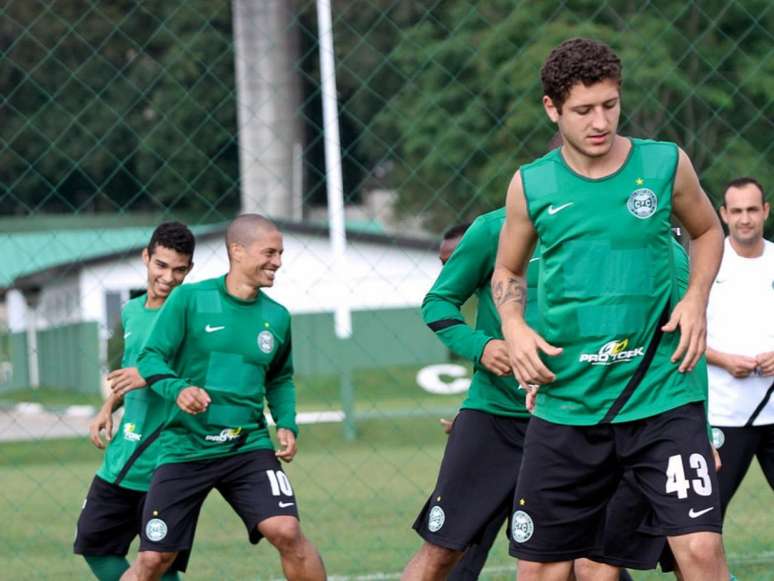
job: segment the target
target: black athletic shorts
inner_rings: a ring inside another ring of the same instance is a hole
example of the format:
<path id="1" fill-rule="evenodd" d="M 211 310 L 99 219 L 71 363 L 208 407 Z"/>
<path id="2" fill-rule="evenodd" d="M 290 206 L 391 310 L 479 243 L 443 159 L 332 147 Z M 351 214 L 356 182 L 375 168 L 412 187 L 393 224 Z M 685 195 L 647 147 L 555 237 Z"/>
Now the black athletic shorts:
<path id="1" fill-rule="evenodd" d="M 282 470 L 273 450 L 257 450 L 223 458 L 182 463 L 165 464 L 158 467 L 154 474 L 143 511 L 140 549 L 144 551 L 173 552 L 191 549 L 201 507 L 206 497 L 213 488 L 217 489 L 244 522 L 251 543 L 256 544 L 262 537 L 257 528 L 258 524 L 269 517 L 280 516 L 291 516 L 298 519 L 296 500 L 289 480 Z"/>
<path id="2" fill-rule="evenodd" d="M 511 555 L 528 561 L 555 562 L 585 557 L 603 550 L 605 510 L 625 471 L 631 470 L 634 483 L 647 499 L 653 511 L 653 523 L 663 534 L 670 536 L 702 531 L 721 532 L 721 516 L 717 477 L 707 433 L 706 419 L 703 402 L 684 405 L 652 417 L 630 422 L 584 426 L 559 425 L 535 418 L 530 421 L 525 442 L 524 455 L 516 493 L 516 510 L 512 516 Z"/>
<path id="3" fill-rule="evenodd" d="M 674 571 L 674 560 L 666 537 L 649 528 L 649 524 L 652 513 L 651 506 L 647 498 L 639 489 L 635 482 L 632 471 L 627 471 L 623 476 L 614 494 L 606 508 L 603 543 L 602 549 L 591 553 L 588 557 L 595 561 L 618 567 L 641 570 L 653 570 L 660 564 L 663 572 Z"/>
<path id="4" fill-rule="evenodd" d="M 74 553 L 89 556 L 126 556 L 132 541 L 140 533 L 143 507 L 146 496 L 145 492 L 132 490 L 115 485 L 95 476 L 90 487 L 79 517 L 74 545 Z M 185 572 L 190 551 L 181 551 L 171 569 Z"/>
<path id="5" fill-rule="evenodd" d="M 475 410 L 462 409 L 457 416 L 448 440 L 435 488 L 412 526 L 423 539 L 434 545 L 454 550 L 463 550 L 477 542 L 491 520 L 501 515 L 502 522 L 510 511 L 522 455 L 524 437 L 529 420 L 495 415 Z"/>
<path id="6" fill-rule="evenodd" d="M 745 476 L 754 458 L 757 457 L 761 468 L 770 486 L 774 491 L 774 424 L 758 426 L 730 427 L 713 427 L 713 440 L 721 459 L 722 467 L 718 475 L 721 502 L 724 515 L 730 502 Z"/>

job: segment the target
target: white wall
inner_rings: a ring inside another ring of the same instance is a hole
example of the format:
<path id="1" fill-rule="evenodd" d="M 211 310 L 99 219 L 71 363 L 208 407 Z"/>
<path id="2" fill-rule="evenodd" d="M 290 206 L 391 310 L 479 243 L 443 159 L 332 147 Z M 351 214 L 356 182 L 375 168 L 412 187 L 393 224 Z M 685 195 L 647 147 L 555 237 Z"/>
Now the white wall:
<path id="1" fill-rule="evenodd" d="M 332 312 L 339 300 L 347 300 L 353 310 L 419 306 L 438 273 L 440 264 L 435 251 L 415 250 L 363 242 L 350 243 L 348 247 L 348 269 L 341 281 L 332 272 L 333 258 L 327 238 L 290 233 L 284 235 L 283 265 L 278 273 L 274 287 L 266 292 L 287 307 L 293 313 Z M 197 245 L 194 269 L 186 281 L 193 282 L 224 274 L 228 268 L 225 247 L 221 240 L 213 240 Z"/>
<path id="2" fill-rule="evenodd" d="M 41 288 L 37 310 L 37 329 L 41 330 L 51 327 L 87 320 L 84 316 L 79 289 L 79 273 L 73 273 L 56 279 L 52 279 Z M 20 332 L 27 329 L 28 308 L 24 295 L 16 289 L 12 289 L 7 293 L 8 325 L 10 332 Z"/>
<path id="3" fill-rule="evenodd" d="M 284 240 L 283 266 L 279 272 L 274 286 L 267 293 L 295 313 L 331 312 L 339 300 L 348 300 L 353 311 L 394 307 L 418 307 L 441 267 L 435 251 L 415 250 L 364 242 L 352 242 L 348 248 L 348 269 L 341 280 L 331 272 L 332 257 L 327 238 L 291 233 L 286 233 Z M 102 331 L 106 333 L 105 293 L 110 290 L 127 294 L 131 288 L 146 288 L 146 275 L 140 252 L 134 256 L 86 266 L 80 272 L 46 284 L 41 291 L 41 328 L 70 322 L 97 321 Z M 195 265 L 186 282 L 195 282 L 225 274 L 228 266 L 224 242 L 219 238 L 198 242 L 194 259 Z M 25 319 L 26 305 L 18 290 L 10 290 L 7 295 L 9 327 L 13 332 L 26 329 Z"/>

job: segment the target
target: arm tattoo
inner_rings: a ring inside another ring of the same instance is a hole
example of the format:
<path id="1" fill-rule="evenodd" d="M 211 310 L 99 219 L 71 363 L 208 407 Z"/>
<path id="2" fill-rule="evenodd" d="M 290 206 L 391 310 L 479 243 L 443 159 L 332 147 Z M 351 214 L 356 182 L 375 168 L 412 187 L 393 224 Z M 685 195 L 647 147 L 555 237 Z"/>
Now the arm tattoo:
<path id="1" fill-rule="evenodd" d="M 526 289 L 525 278 L 518 276 L 510 276 L 504 281 L 502 280 L 493 282 L 493 296 L 495 304 L 498 308 L 504 304 L 510 302 L 514 302 L 523 306 L 526 301 Z"/>

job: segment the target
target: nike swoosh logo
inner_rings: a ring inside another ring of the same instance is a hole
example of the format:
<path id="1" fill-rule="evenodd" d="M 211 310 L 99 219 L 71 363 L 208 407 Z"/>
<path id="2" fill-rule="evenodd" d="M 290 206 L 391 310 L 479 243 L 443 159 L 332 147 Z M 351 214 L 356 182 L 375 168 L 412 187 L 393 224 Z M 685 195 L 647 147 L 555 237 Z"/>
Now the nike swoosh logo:
<path id="1" fill-rule="evenodd" d="M 211 333 L 222 330 L 226 327 L 224 326 L 210 326 L 209 324 L 205 326 L 205 330 L 207 333 Z"/>
<path id="2" fill-rule="evenodd" d="M 725 282 L 725 279 L 716 279 L 715 282 L 715 284 L 721 284 Z"/>
<path id="3" fill-rule="evenodd" d="M 699 511 L 694 511 L 693 507 L 690 509 L 688 514 L 690 518 L 694 519 L 699 517 L 706 513 L 710 512 L 710 511 L 714 510 L 714 507 L 710 507 Z"/>
<path id="4" fill-rule="evenodd" d="M 574 204 L 575 203 L 571 202 L 562 205 L 555 208 L 551 205 L 549 206 L 548 211 L 549 215 L 553 215 Z"/>
<path id="5" fill-rule="evenodd" d="M 280 508 L 285 508 L 291 506 L 292 506 L 296 503 L 290 502 L 284 502 L 280 501 L 278 504 Z"/>
<path id="6" fill-rule="evenodd" d="M 536 258 L 531 258 L 529 261 L 530 263 L 536 261 L 540 260 L 542 258 L 540 257 L 534 257 Z"/>
<path id="7" fill-rule="evenodd" d="M 124 335 L 124 339 L 125 339 L 132 335 L 132 332 L 126 332 Z"/>

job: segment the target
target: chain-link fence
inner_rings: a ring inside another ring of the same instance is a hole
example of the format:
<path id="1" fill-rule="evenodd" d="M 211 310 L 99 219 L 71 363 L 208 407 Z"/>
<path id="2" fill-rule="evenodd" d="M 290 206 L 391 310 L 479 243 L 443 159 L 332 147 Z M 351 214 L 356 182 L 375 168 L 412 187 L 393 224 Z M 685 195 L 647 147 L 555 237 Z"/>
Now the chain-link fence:
<path id="1" fill-rule="evenodd" d="M 0 251 L 0 400 L 0 441 L 2 578 L 86 578 L 87 567 L 69 551 L 80 505 L 100 458 L 82 434 L 104 391 L 104 375 L 121 357 L 120 309 L 127 299 L 145 288 L 145 272 L 139 254 L 155 224 L 174 217 L 193 226 L 198 242 L 191 282 L 224 273 L 223 225 L 241 210 L 263 212 L 278 221 L 285 233 L 285 264 L 272 295 L 291 309 L 302 433 L 299 458 L 288 470 L 299 495 L 305 531 L 319 546 L 331 574 L 375 578 L 396 576 L 420 542 L 409 527 L 434 482 L 445 439 L 436 418 L 455 414 L 472 366 L 450 354 L 422 322 L 418 306 L 438 272 L 437 237 L 446 227 L 502 205 L 507 184 L 517 166 L 543 154 L 554 129 L 542 111 L 539 69 L 550 49 L 568 36 L 587 36 L 607 41 L 624 61 L 622 133 L 677 142 L 689 153 L 705 188 L 716 203 L 728 179 L 749 174 L 771 186 L 774 10 L 768 0 L 657 2 L 602 1 L 526 2 L 519 0 L 331 0 L 336 92 L 322 87 L 317 4 L 312 0 L 169 0 L 5 0 L 0 7 Z M 195 579 L 282 576 L 275 554 L 267 547 L 249 548 L 239 530 L 242 525 L 218 497 L 206 504 L 188 576 Z M 771 579 L 774 560 L 770 491 L 756 465 L 732 504 L 726 527 L 726 545 L 733 571 L 741 579 Z M 346 267 L 330 244 L 326 203 L 333 167 L 326 167 L 326 141 L 333 133 L 322 102 L 333 94 L 338 108 L 342 185 L 347 225 Z M 485 574 L 510 577 L 515 563 L 505 554 L 504 537 L 494 548 Z M 335 332 L 335 310 L 351 312 L 351 336 Z"/>

